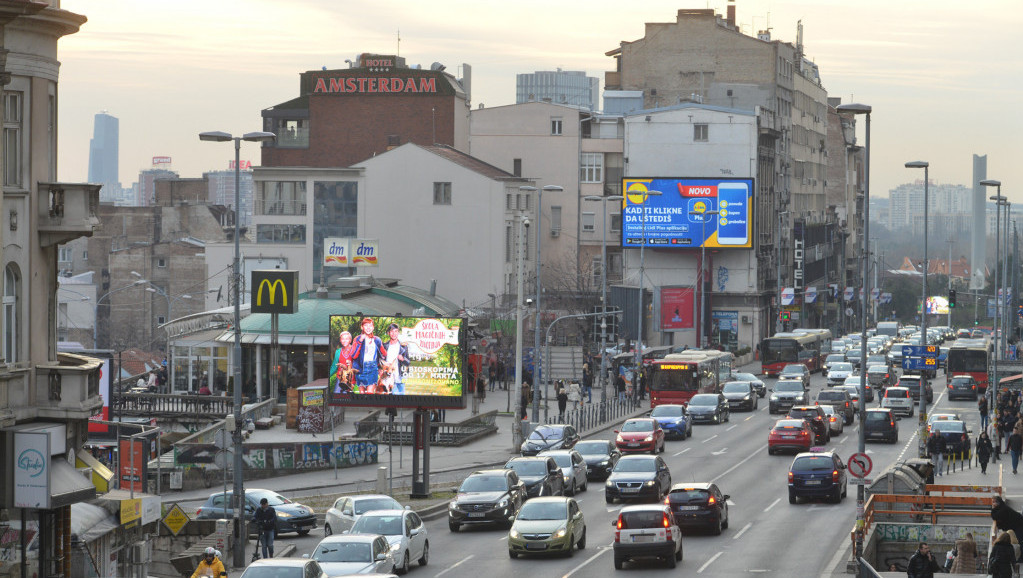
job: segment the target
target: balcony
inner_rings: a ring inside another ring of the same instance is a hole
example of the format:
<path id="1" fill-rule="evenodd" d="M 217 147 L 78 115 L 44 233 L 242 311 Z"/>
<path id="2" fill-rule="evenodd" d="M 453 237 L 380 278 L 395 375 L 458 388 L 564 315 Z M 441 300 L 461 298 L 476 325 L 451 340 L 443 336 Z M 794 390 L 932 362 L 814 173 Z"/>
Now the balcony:
<path id="1" fill-rule="evenodd" d="M 67 419 L 86 419 L 98 412 L 102 405 L 99 387 L 101 360 L 90 357 L 67 353 L 59 353 L 57 362 L 38 364 L 35 371 L 34 404 L 40 418 Z"/>
<path id="2" fill-rule="evenodd" d="M 48 247 L 70 241 L 83 236 L 90 236 L 101 226 L 97 214 L 99 206 L 99 193 L 102 185 L 83 183 L 40 183 L 37 192 L 39 197 L 37 221 L 41 247 Z M 12 222 L 16 223 L 16 217 L 12 214 Z"/>

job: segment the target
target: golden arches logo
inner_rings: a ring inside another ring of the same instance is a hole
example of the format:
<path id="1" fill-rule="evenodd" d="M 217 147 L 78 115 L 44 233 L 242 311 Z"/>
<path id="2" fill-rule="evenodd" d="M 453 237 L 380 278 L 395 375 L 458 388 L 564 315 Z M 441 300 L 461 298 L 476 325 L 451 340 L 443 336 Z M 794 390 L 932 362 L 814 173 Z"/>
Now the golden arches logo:
<path id="1" fill-rule="evenodd" d="M 263 291 L 265 286 L 269 294 L 269 298 L 268 305 L 276 305 L 276 289 L 280 289 L 282 296 L 281 306 L 287 307 L 288 303 L 288 293 L 283 279 L 276 279 L 272 281 L 269 279 L 263 279 L 259 285 L 256 296 L 256 306 L 263 306 Z"/>

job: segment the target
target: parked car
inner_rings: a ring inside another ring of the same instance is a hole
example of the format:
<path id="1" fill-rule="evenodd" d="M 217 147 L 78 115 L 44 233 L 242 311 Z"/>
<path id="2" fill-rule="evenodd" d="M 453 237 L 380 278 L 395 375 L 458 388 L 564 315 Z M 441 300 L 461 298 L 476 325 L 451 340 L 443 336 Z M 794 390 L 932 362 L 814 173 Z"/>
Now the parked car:
<path id="1" fill-rule="evenodd" d="M 580 453 L 574 449 L 568 450 L 548 450 L 537 455 L 540 457 L 552 457 L 562 471 L 564 484 L 566 489 L 566 495 L 575 496 L 578 491 L 586 491 L 587 487 L 587 473 L 585 461 Z"/>
<path id="2" fill-rule="evenodd" d="M 530 456 L 535 455 L 542 451 L 554 449 L 571 449 L 580 438 L 573 425 L 561 424 L 544 424 L 536 427 L 522 444 L 519 452 L 524 456 Z"/>
<path id="3" fill-rule="evenodd" d="M 729 410 L 735 409 L 736 410 L 745 409 L 749 411 L 756 411 L 758 403 L 758 397 L 751 383 L 742 381 L 733 381 L 723 384 L 722 393 L 728 401 Z"/>
<path id="4" fill-rule="evenodd" d="M 772 394 L 769 400 L 769 413 L 772 414 L 782 412 L 795 405 L 806 405 L 809 401 L 809 395 L 800 381 L 778 381 L 771 390 Z"/>
<path id="5" fill-rule="evenodd" d="M 765 382 L 754 374 L 745 372 L 736 372 L 732 374 L 733 380 L 740 381 L 747 381 L 751 383 L 760 398 L 765 398 L 767 389 Z"/>
<path id="6" fill-rule="evenodd" d="M 768 451 L 769 455 L 784 451 L 808 451 L 814 445 L 815 433 L 806 419 L 781 419 L 776 422 L 769 432 L 768 441 Z"/>
<path id="7" fill-rule="evenodd" d="M 509 527 L 527 497 L 526 487 L 514 470 L 508 469 L 491 469 L 476 471 L 468 475 L 459 487 L 456 496 L 449 504 L 448 515 L 449 530 L 456 533 L 462 525 L 474 524 L 494 524 L 500 527 Z"/>
<path id="8" fill-rule="evenodd" d="M 607 503 L 613 503 L 615 499 L 629 499 L 652 498 L 659 502 L 671 486 L 671 475 L 668 466 L 660 456 L 649 456 L 631 455 L 622 457 L 617 464 L 605 483 L 605 499 Z"/>
<path id="9" fill-rule="evenodd" d="M 669 568 L 674 568 L 683 557 L 683 550 L 681 532 L 669 506 L 660 503 L 649 505 L 623 507 L 611 524 L 615 528 L 613 548 L 614 569 L 622 569 L 627 561 L 639 558 L 654 558 L 664 561 Z"/>
<path id="10" fill-rule="evenodd" d="M 648 418 L 633 418 L 625 421 L 619 430 L 613 430 L 617 435 L 615 441 L 617 447 L 622 453 L 643 452 L 657 453 L 665 451 L 665 434 L 656 419 Z"/>
<path id="11" fill-rule="evenodd" d="M 649 413 L 650 417 L 656 420 L 664 432 L 666 438 L 670 436 L 684 440 L 692 435 L 693 420 L 686 406 L 679 404 L 663 404 L 656 407 Z"/>
<path id="12" fill-rule="evenodd" d="M 967 398 L 968 399 L 977 400 L 978 394 L 977 382 L 973 377 L 967 374 L 953 375 L 949 381 L 948 386 L 948 400 Z"/>
<path id="13" fill-rule="evenodd" d="M 524 554 L 563 554 L 571 556 L 576 548 L 581 550 L 586 548 L 586 523 L 582 512 L 577 502 L 573 498 L 559 497 L 545 497 L 531 500 L 523 506 L 508 534 L 508 555 L 513 559 Z"/>
<path id="14" fill-rule="evenodd" d="M 564 481 L 562 472 L 552 457 L 514 457 L 505 464 L 505 468 L 514 470 L 526 488 L 527 498 L 564 494 Z"/>
<path id="15" fill-rule="evenodd" d="M 269 505 L 273 507 L 277 513 L 276 534 L 295 532 L 302 536 L 307 535 L 315 526 L 316 519 L 314 510 L 307 506 L 294 502 L 270 490 L 258 489 L 245 489 L 245 520 L 251 520 L 262 499 L 266 497 Z M 228 491 L 226 495 L 222 492 L 212 494 L 202 506 L 196 511 L 196 519 L 233 519 L 233 509 L 231 505 L 233 498 L 233 491 Z M 256 534 L 255 524 L 249 524 L 249 535 Z"/>
<path id="16" fill-rule="evenodd" d="M 691 482 L 673 485 L 665 501 L 674 515 L 676 524 L 681 528 L 707 528 L 715 535 L 719 535 L 729 526 L 728 507 L 729 494 L 723 494 L 717 485 L 713 483 Z"/>
<path id="17" fill-rule="evenodd" d="M 368 534 L 343 534 L 324 537 L 314 549 L 311 558 L 317 562 L 325 573 L 334 576 L 345 574 L 350 575 L 388 573 L 395 572 L 396 566 L 390 545 L 384 536 Z"/>
<path id="18" fill-rule="evenodd" d="M 325 515 L 324 531 L 325 535 L 340 534 L 350 529 L 359 516 L 369 511 L 384 509 L 401 509 L 402 505 L 390 496 L 381 494 L 366 494 L 362 495 L 342 496 L 335 501 L 332 507 L 328 509 Z"/>
<path id="19" fill-rule="evenodd" d="M 863 424 L 865 440 L 879 439 L 893 444 L 898 442 L 898 418 L 894 413 L 893 409 L 889 408 L 874 408 L 866 410 Z"/>
<path id="20" fill-rule="evenodd" d="M 730 420 L 730 411 L 727 399 L 721 394 L 712 394 L 708 393 L 695 395 L 691 398 L 687 408 L 695 423 L 706 422 L 719 424 Z"/>
<path id="21" fill-rule="evenodd" d="M 881 403 L 882 408 L 887 408 L 896 413 L 908 416 L 912 416 L 914 412 L 914 404 L 913 399 L 908 389 L 904 387 L 897 387 L 893 386 L 886 389 L 885 393 Z"/>
<path id="22" fill-rule="evenodd" d="M 801 452 L 794 459 L 790 467 L 788 475 L 788 485 L 789 503 L 796 504 L 800 497 L 809 498 L 824 497 L 835 503 L 839 503 L 847 494 L 847 479 L 846 466 L 835 451 Z"/>
<path id="23" fill-rule="evenodd" d="M 418 514 L 410 509 L 402 510 L 380 510 L 368 512 L 359 518 L 353 526 L 350 533 L 355 534 L 363 533 L 383 535 L 389 542 L 392 554 L 397 562 L 397 573 L 408 574 L 411 561 L 417 561 L 420 566 L 427 566 L 429 558 L 429 541 L 427 528 Z"/>
<path id="24" fill-rule="evenodd" d="M 587 477 L 591 479 L 606 479 L 622 455 L 613 442 L 606 440 L 594 440 L 586 439 L 577 443 L 574 449 L 580 452 L 586 462 L 587 472 Z"/>

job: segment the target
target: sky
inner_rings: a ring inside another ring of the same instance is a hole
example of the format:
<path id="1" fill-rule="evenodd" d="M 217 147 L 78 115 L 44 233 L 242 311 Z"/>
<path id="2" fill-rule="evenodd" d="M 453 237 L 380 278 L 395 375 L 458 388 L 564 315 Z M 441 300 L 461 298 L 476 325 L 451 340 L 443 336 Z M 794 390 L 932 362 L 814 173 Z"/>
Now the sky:
<path id="1" fill-rule="evenodd" d="M 261 110 L 299 96 L 299 72 L 323 68 L 347 68 L 345 61 L 362 52 L 401 54 L 409 65 L 441 62 L 458 78 L 464 62 L 472 66 L 472 107 L 514 104 L 515 74 L 543 70 L 581 70 L 603 82 L 604 72 L 615 68 L 613 59 L 604 55 L 622 42 L 643 38 L 645 22 L 674 23 L 679 8 L 712 8 L 724 15 L 726 0 L 556 1 L 376 0 L 368 3 L 345 0 L 173 0 L 62 0 L 61 7 L 89 18 L 79 32 L 60 40 L 59 179 L 72 182 L 86 182 L 94 114 L 104 111 L 120 119 L 120 179 L 128 187 L 156 156 L 170 156 L 181 177 L 200 177 L 203 171 L 227 169 L 234 152 L 228 143 L 199 142 L 198 132 L 217 130 L 238 134 L 262 129 Z M 1002 192 L 1013 202 L 1023 202 L 1021 150 L 1023 87 L 1023 53 L 1018 40 L 1023 24 L 1023 4 L 1015 0 L 984 0 L 973 3 L 944 0 L 821 0 L 780 2 L 737 0 L 737 20 L 746 35 L 770 26 L 773 39 L 796 43 L 797 21 L 803 21 L 805 54 L 817 64 L 828 96 L 871 105 L 871 197 L 882 197 L 899 184 L 923 178 L 920 170 L 904 168 L 906 161 L 927 160 L 932 183 L 970 184 L 973 154 L 987 154 L 988 177 L 1003 182 Z M 241 158 L 259 163 L 258 144 L 244 143 Z"/>

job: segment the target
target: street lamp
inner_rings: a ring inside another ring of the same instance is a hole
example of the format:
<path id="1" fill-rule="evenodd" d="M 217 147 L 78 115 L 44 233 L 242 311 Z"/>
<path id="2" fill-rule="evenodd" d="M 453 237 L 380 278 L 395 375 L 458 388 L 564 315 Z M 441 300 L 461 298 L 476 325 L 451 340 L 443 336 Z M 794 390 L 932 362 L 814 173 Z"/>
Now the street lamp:
<path id="1" fill-rule="evenodd" d="M 702 232 L 701 237 L 701 250 L 700 269 L 697 277 L 697 281 L 700 291 L 700 306 L 697 329 L 697 348 L 703 347 L 704 339 L 703 332 L 705 309 L 705 288 L 706 284 L 704 279 L 705 269 L 705 245 L 706 241 L 705 226 L 707 216 L 716 216 L 720 214 L 719 210 L 696 210 L 688 212 L 690 216 L 700 216 Z"/>
<path id="2" fill-rule="evenodd" d="M 583 197 L 584 201 L 602 201 L 603 223 L 602 229 L 601 296 L 602 315 L 601 319 L 600 368 L 599 383 L 601 395 L 600 400 L 603 412 L 603 405 L 606 401 L 606 352 L 607 326 L 606 317 L 607 313 L 606 296 L 607 279 L 606 275 L 607 247 L 607 201 L 622 201 L 625 197 L 621 195 L 600 196 L 591 195 Z"/>
<path id="3" fill-rule="evenodd" d="M 235 427 L 233 439 L 234 444 L 234 488 L 233 501 L 235 546 L 233 560 L 235 567 L 245 567 L 245 554 L 244 529 L 242 520 L 244 488 L 243 483 L 242 428 L 243 424 L 241 417 L 242 399 L 241 366 L 240 293 L 241 277 L 240 260 L 240 144 L 242 140 L 253 142 L 270 142 L 276 138 L 274 133 L 260 131 L 250 132 L 238 137 L 222 131 L 200 132 L 199 137 L 200 141 L 221 142 L 234 141 L 235 156 L 234 241 L 234 259 L 232 275 L 234 279 L 233 291 L 234 301 L 234 350 L 233 354 L 234 366 L 233 392 Z"/>
<path id="4" fill-rule="evenodd" d="M 526 185 L 518 188 L 523 191 L 537 193 L 536 252 L 536 286 L 535 309 L 536 313 L 534 321 L 534 346 L 533 361 L 534 368 L 533 377 L 534 397 L 532 406 L 534 422 L 539 422 L 539 396 L 534 394 L 539 385 L 541 377 L 540 332 L 541 290 L 541 254 L 540 249 L 541 245 L 542 199 L 543 192 L 559 192 L 564 190 L 562 186 L 554 185 L 546 185 L 541 188 Z M 547 396 L 547 392 L 545 387 L 545 399 Z"/>
<path id="5" fill-rule="evenodd" d="M 644 251 L 647 241 L 645 232 L 645 228 L 648 212 L 645 206 L 646 196 L 660 196 L 663 194 L 659 191 L 648 190 L 636 195 L 643 197 L 642 204 L 640 207 L 642 214 L 642 231 L 640 249 L 639 292 L 637 327 L 636 368 L 633 377 L 633 390 L 637 396 L 643 366 L 642 357 L 643 325 L 643 318 L 645 314 L 644 301 Z"/>
<path id="6" fill-rule="evenodd" d="M 913 161 L 905 163 L 905 168 L 924 168 L 924 200 L 923 204 L 924 226 L 924 251 L 922 273 L 922 296 L 921 307 L 920 346 L 927 346 L 927 292 L 928 256 L 928 197 L 929 163 L 925 161 Z M 923 371 L 921 378 L 919 405 L 919 411 L 920 417 L 918 446 L 920 450 L 919 457 L 926 457 L 926 396 L 922 394 L 926 387 L 927 374 Z"/>
<path id="7" fill-rule="evenodd" d="M 98 348 L 98 308 L 101 301 L 109 295 L 147 283 L 145 280 L 139 279 L 127 285 L 112 290 L 102 295 L 95 301 L 94 308 L 93 338 L 94 348 Z"/>
<path id="8" fill-rule="evenodd" d="M 1009 312 L 1011 285 L 1008 279 L 1008 263 L 1010 262 L 1009 241 L 1009 226 L 1011 214 L 1011 202 L 1006 199 L 1003 203 L 1005 207 L 1005 211 L 1006 217 L 1004 221 L 1005 233 L 1002 237 L 1002 241 L 1004 245 L 1003 250 L 1006 263 L 1003 264 L 1002 271 L 1003 306 L 1001 310 L 1001 344 L 1002 354 L 1006 355 L 1008 351 L 1007 346 L 1007 336 L 1010 326 L 1010 322 L 1011 318 Z"/>
<path id="9" fill-rule="evenodd" d="M 517 278 L 516 303 L 515 359 L 515 382 L 514 387 L 515 397 L 513 401 L 514 407 L 513 416 L 516 423 L 511 424 L 513 446 L 512 451 L 519 451 L 522 440 L 521 422 L 525 415 L 525 409 L 521 403 L 522 391 L 522 356 L 523 340 L 522 331 L 524 307 L 523 296 L 524 282 L 523 278 L 524 274 L 525 231 L 530 225 L 529 219 L 524 214 L 516 217 L 519 224 L 516 263 Z M 518 415 L 521 407 L 523 416 Z"/>
<path id="10" fill-rule="evenodd" d="M 997 341 L 998 331 L 998 314 L 999 302 L 998 287 L 999 283 L 998 278 L 998 266 L 1000 259 L 1000 213 L 1001 203 L 1007 199 L 1000 192 L 1000 181 L 987 179 L 980 181 L 981 186 L 996 187 L 996 195 L 988 198 L 996 202 L 996 268 L 994 277 L 994 281 L 996 313 L 994 321 L 995 351 L 993 362 L 993 381 L 989 379 L 988 387 L 986 389 L 989 401 L 989 405 L 993 404 L 993 391 L 996 389 L 998 381 L 998 367 L 999 349 Z"/>
<path id="11" fill-rule="evenodd" d="M 784 328 L 781 318 L 782 304 L 782 286 L 781 263 L 781 255 L 782 251 L 781 244 L 781 233 L 784 229 L 783 219 L 789 214 L 789 211 L 779 211 L 779 226 L 777 234 L 776 251 L 776 282 L 777 286 L 776 291 L 777 308 L 776 333 L 782 332 Z"/>
<path id="12" fill-rule="evenodd" d="M 858 103 L 837 105 L 836 112 L 851 115 L 866 114 L 865 131 L 865 146 L 863 228 L 862 281 L 865 285 L 868 273 L 869 205 L 870 129 L 870 118 L 872 106 Z M 858 453 L 865 454 L 865 430 L 862 426 L 865 420 L 866 386 L 867 332 L 867 296 L 865 291 L 861 303 L 861 359 L 859 409 L 858 448 Z M 857 486 L 857 504 L 856 537 L 854 547 L 854 552 L 857 563 L 863 553 L 865 488 L 862 484 Z M 921 386 L 921 397 L 923 397 L 923 386 Z"/>

